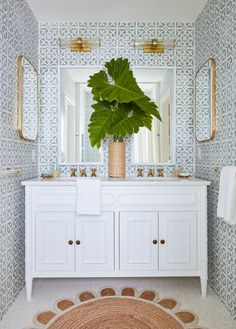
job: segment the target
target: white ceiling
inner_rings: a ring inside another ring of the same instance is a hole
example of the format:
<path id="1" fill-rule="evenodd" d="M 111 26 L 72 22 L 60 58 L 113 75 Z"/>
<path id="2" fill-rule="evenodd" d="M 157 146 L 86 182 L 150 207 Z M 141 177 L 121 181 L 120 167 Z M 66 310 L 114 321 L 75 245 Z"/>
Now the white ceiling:
<path id="1" fill-rule="evenodd" d="M 115 0 L 117 1 L 111 0 L 27 0 L 35 15 L 39 22 L 57 22 L 92 21 L 195 21 L 207 1 L 208 0 Z"/>

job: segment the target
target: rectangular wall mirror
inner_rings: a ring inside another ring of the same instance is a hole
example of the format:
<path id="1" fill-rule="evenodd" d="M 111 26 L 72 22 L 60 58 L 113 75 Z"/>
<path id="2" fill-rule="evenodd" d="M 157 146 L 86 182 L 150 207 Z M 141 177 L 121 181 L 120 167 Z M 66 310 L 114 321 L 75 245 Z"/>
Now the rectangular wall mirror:
<path id="1" fill-rule="evenodd" d="M 196 99 L 195 104 L 195 111 L 196 133 L 196 137 L 199 142 L 209 141 L 209 140 L 213 139 L 216 133 L 216 64 L 215 59 L 210 59 L 200 68 L 196 74 L 196 79 L 195 84 L 196 90 L 195 94 Z"/>
<path id="2" fill-rule="evenodd" d="M 84 68 L 60 67 L 60 135 L 60 156 L 62 164 L 100 164 L 102 161 L 102 149 L 92 148 L 89 140 L 88 127 L 92 110 L 91 106 L 93 102 L 91 91 L 87 86 L 87 82 L 90 76 L 97 72 L 99 68 Z M 174 163 L 175 144 L 174 142 L 175 128 L 175 72 L 174 68 L 142 68 L 140 69 L 134 69 L 134 74 L 140 86 L 149 97 L 157 103 L 163 121 L 162 123 L 154 119 L 152 132 L 145 128 L 141 128 L 140 132 L 133 137 L 133 160 L 134 164 L 170 164 Z"/>
<path id="3" fill-rule="evenodd" d="M 87 164 L 85 163 L 98 164 L 102 162 L 102 146 L 99 150 L 96 148 L 92 148 L 90 143 L 88 131 L 88 124 L 89 124 L 92 111 L 91 105 L 93 104 L 93 99 L 90 88 L 87 87 L 87 83 L 89 76 L 97 72 L 99 68 L 66 68 L 61 67 L 60 70 L 60 151 L 61 164 Z"/>
<path id="4" fill-rule="evenodd" d="M 21 55 L 18 59 L 18 132 L 20 137 L 24 139 L 33 141 L 37 139 L 38 131 L 38 76 L 37 71 L 27 58 Z"/>
<path id="5" fill-rule="evenodd" d="M 149 165 L 156 164 L 174 164 L 175 144 L 175 70 L 172 68 L 143 68 L 141 69 L 134 69 L 134 75 L 138 83 L 147 96 L 149 96 L 157 105 L 162 119 L 162 123 L 156 119 L 153 119 L 152 130 L 150 131 L 146 128 L 141 128 L 138 134 L 134 135 L 133 140 L 133 156 L 134 164 L 138 164 L 142 165 L 149 164 Z"/>

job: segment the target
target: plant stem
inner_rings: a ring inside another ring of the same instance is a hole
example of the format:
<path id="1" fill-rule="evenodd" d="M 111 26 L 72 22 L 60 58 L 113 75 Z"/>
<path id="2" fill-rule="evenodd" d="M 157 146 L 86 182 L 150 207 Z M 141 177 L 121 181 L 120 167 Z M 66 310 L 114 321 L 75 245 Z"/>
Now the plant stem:
<path id="1" fill-rule="evenodd" d="M 123 142 L 123 137 L 116 135 L 114 135 L 113 138 L 114 142 Z"/>

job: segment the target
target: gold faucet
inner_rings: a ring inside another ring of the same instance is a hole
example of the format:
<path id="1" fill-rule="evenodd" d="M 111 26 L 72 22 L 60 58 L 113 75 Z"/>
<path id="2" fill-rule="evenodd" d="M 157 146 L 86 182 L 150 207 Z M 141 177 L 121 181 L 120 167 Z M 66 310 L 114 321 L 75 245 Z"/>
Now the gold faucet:
<path id="1" fill-rule="evenodd" d="M 81 169 L 80 172 L 80 177 L 87 177 L 86 169 Z"/>
<path id="2" fill-rule="evenodd" d="M 137 177 L 143 177 L 143 168 L 138 168 L 137 171 Z"/>
<path id="3" fill-rule="evenodd" d="M 164 177 L 164 168 L 159 168 L 157 171 L 157 176 L 160 177 Z"/>
<path id="4" fill-rule="evenodd" d="M 154 177 L 154 169 L 150 168 L 149 169 L 147 175 L 149 177 Z"/>
<path id="5" fill-rule="evenodd" d="M 76 177 L 77 175 L 77 168 L 71 168 L 70 171 L 70 177 Z"/>
<path id="6" fill-rule="evenodd" d="M 97 177 L 97 169 L 95 168 L 91 168 L 91 177 Z"/>

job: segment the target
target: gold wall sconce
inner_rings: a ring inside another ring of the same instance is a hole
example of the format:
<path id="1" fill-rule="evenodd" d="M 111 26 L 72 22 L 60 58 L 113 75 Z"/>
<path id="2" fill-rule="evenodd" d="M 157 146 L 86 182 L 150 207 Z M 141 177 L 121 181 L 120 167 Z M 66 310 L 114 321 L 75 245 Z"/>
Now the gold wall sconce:
<path id="1" fill-rule="evenodd" d="M 67 49 L 67 48 L 72 52 L 91 52 L 92 49 L 100 47 L 100 39 L 84 39 L 80 37 L 76 37 L 78 38 L 60 38 L 59 40 L 59 44 L 62 49 Z"/>
<path id="2" fill-rule="evenodd" d="M 143 49 L 143 52 L 146 53 L 165 53 L 163 52 L 167 49 L 175 49 L 176 45 L 176 40 L 174 39 L 152 39 L 150 40 L 135 40 L 134 43 L 134 47 L 137 49 Z"/>

